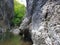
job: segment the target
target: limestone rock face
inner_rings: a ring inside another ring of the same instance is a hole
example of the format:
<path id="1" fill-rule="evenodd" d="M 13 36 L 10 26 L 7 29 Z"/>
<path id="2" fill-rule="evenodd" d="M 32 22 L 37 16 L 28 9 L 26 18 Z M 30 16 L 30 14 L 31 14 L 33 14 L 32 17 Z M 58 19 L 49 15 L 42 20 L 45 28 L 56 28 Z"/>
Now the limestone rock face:
<path id="1" fill-rule="evenodd" d="M 10 29 L 11 20 L 13 17 L 13 6 L 14 8 L 13 4 L 13 0 L 0 0 L 0 28 L 6 29 Z"/>
<path id="2" fill-rule="evenodd" d="M 32 0 L 33 1 L 29 0 L 30 3 L 27 2 L 27 16 L 24 19 L 20 27 L 20 29 L 22 29 L 22 30 L 25 29 L 25 27 L 29 26 L 29 24 L 31 24 L 31 26 L 29 28 L 31 28 L 30 30 L 31 30 L 32 39 L 34 44 L 33 45 L 60 45 L 60 0 L 38 0 L 38 1 L 36 0 L 36 3 L 35 0 Z M 29 6 L 31 6 L 31 8 L 30 9 L 28 9 Z M 35 6 L 34 8 L 33 6 Z M 42 2 L 40 3 L 40 2 Z M 32 4 L 32 6 L 31 5 Z M 30 5 L 28 6 L 28 5 Z M 26 21 L 26 20 L 28 20 Z M 27 0 L 28 1 L 28 0 Z M 31 4 L 30 4 L 31 3 Z M 30 21 L 31 20 L 31 21 Z"/>

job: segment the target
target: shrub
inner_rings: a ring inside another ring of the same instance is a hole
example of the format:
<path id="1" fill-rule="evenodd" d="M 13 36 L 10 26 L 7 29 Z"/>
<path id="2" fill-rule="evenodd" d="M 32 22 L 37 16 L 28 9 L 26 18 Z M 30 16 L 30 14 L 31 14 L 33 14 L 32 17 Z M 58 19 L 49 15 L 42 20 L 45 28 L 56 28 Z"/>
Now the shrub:
<path id="1" fill-rule="evenodd" d="M 15 26 L 19 26 L 21 22 L 23 17 L 25 14 L 25 6 L 19 3 L 15 0 L 14 1 L 14 18 L 12 20 L 13 25 Z"/>

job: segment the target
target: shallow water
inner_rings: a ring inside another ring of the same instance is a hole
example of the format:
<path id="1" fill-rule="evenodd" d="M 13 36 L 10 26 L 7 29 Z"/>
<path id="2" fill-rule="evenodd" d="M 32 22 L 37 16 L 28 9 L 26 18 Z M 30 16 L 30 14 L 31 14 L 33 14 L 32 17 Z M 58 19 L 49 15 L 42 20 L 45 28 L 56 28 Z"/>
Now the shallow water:
<path id="1" fill-rule="evenodd" d="M 21 40 L 21 38 L 17 36 L 11 39 L 7 40 L 6 40 L 2 42 L 0 42 L 0 45 L 32 45 L 31 42 L 29 42 Z"/>

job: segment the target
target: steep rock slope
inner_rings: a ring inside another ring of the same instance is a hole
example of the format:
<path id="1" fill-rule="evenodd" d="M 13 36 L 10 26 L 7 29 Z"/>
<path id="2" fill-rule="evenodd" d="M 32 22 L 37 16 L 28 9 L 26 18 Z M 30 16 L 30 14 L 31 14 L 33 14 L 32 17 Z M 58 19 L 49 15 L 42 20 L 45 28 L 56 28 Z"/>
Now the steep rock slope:
<path id="1" fill-rule="evenodd" d="M 60 0 L 27 0 L 27 12 L 25 17 L 23 21 L 22 20 L 22 24 L 21 24 L 19 29 L 21 29 L 23 31 L 27 26 L 31 31 L 32 39 L 34 44 L 32 45 L 60 45 Z M 30 24 L 31 24 L 31 25 L 30 26 Z"/>

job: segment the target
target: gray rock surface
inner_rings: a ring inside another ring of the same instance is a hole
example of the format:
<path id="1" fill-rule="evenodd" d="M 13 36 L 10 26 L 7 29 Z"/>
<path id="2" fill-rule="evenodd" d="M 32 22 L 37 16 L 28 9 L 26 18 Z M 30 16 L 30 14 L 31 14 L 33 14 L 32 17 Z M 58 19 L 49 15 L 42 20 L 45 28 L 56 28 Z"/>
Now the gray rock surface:
<path id="1" fill-rule="evenodd" d="M 11 27 L 10 28 L 11 20 L 13 17 L 13 7 L 14 7 L 13 3 L 14 5 L 13 0 L 0 0 L 0 27 L 4 29 L 10 29 Z"/>
<path id="2" fill-rule="evenodd" d="M 14 28 L 16 29 L 11 29 L 10 32 L 15 35 L 19 35 L 20 31 L 18 28 Z"/>
<path id="3" fill-rule="evenodd" d="M 60 45 L 60 0 L 36 0 L 36 3 L 35 0 L 27 0 L 27 12 L 26 16 L 22 22 L 21 26 L 20 24 L 20 29 L 23 30 L 28 26 L 29 26 L 30 23 L 32 25 L 29 27 L 31 31 L 33 43 L 35 43 L 32 45 Z"/>

